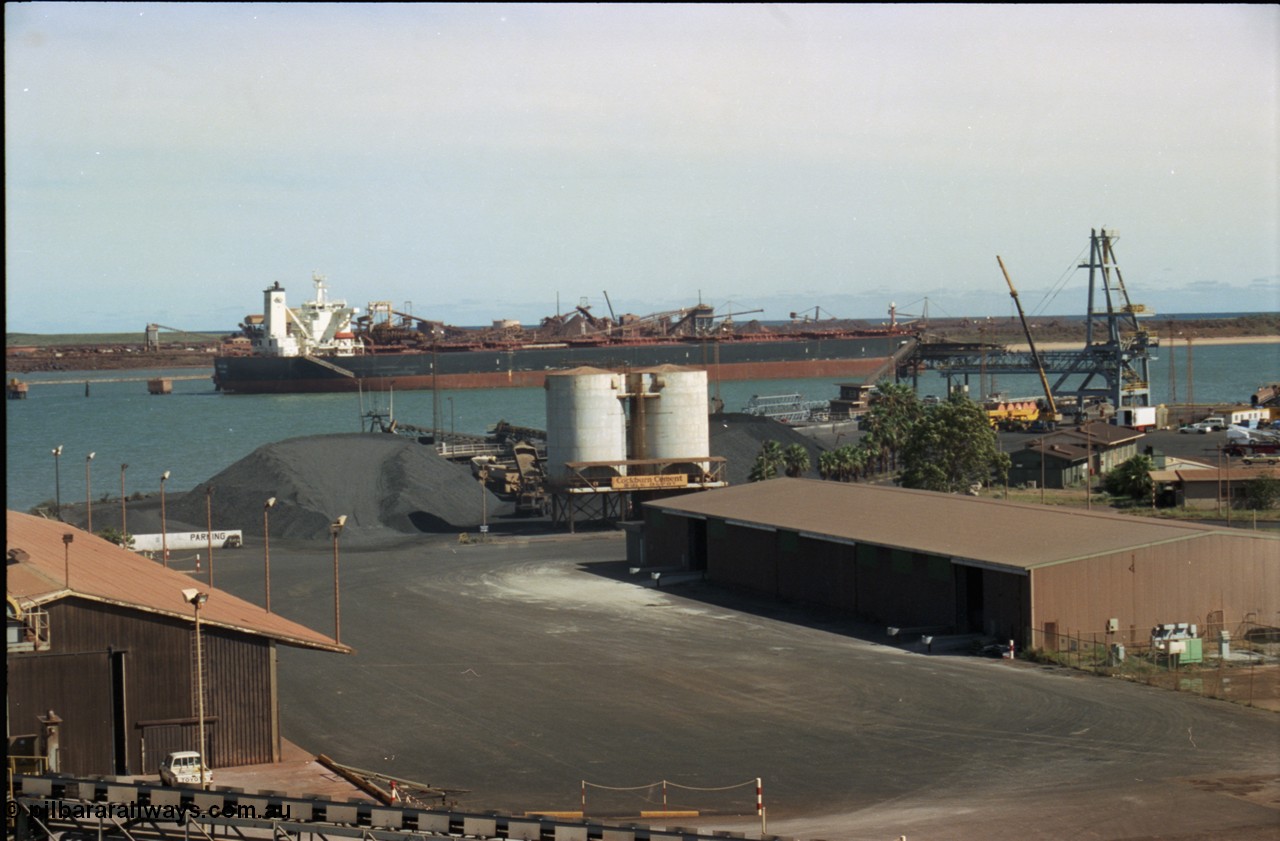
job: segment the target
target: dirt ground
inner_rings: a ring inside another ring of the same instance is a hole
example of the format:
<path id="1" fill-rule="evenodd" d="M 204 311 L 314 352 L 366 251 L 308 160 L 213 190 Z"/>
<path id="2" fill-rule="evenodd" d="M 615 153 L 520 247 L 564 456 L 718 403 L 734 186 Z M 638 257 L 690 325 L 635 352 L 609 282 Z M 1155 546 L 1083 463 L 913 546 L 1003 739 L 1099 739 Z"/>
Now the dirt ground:
<path id="1" fill-rule="evenodd" d="M 1175 672 L 1165 672 L 1147 681 L 1151 685 L 1170 691 L 1193 693 L 1204 697 L 1221 699 L 1274 712 L 1280 712 L 1280 664 L 1254 665 L 1236 664 L 1224 667 L 1185 668 Z"/>

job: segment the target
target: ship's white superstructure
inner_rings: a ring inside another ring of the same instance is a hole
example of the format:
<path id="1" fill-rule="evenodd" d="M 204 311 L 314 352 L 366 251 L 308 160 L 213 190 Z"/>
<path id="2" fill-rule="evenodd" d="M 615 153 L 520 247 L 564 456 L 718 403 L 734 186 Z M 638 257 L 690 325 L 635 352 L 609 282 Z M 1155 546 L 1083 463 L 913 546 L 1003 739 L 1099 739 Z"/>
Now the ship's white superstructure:
<path id="1" fill-rule="evenodd" d="M 262 335 L 254 343 L 256 352 L 262 355 L 286 357 L 303 356 L 354 356 L 357 348 L 350 321 L 359 310 L 347 306 L 346 300 L 329 300 L 324 276 L 313 274 L 315 297 L 296 308 L 289 308 L 286 302 L 285 290 L 278 282 L 264 291 L 264 321 Z"/>

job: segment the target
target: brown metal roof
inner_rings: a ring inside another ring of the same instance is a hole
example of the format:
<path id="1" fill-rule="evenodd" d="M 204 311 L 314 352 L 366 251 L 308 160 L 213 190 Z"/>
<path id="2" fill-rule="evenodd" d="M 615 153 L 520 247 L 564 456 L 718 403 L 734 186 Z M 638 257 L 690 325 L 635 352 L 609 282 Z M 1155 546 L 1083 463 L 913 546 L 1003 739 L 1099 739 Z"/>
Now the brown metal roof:
<path id="1" fill-rule="evenodd" d="M 1177 477 L 1184 482 L 1233 482 L 1242 483 L 1252 479 L 1264 477 L 1273 478 L 1280 478 L 1280 469 L 1271 466 L 1257 465 L 1247 466 L 1243 465 L 1219 469 L 1212 468 L 1206 469 L 1176 469 Z"/>
<path id="2" fill-rule="evenodd" d="M 183 600 L 182 589 L 194 588 L 209 592 L 209 599 L 201 611 L 201 623 L 268 638 L 290 645 L 352 654 L 351 647 L 335 643 L 331 638 L 216 588 L 211 589 L 193 578 L 68 524 L 7 510 L 6 541 L 6 592 L 24 608 L 74 597 L 122 606 L 194 622 L 192 607 Z M 74 535 L 68 552 L 63 544 L 63 535 Z M 70 588 L 64 581 L 69 563 Z"/>
<path id="3" fill-rule="evenodd" d="M 1094 421 L 1082 425 L 1074 429 L 1066 430 L 1066 434 L 1091 439 L 1095 447 L 1099 443 L 1109 446 L 1113 446 L 1142 438 L 1144 433 L 1133 428 L 1102 422 Z"/>
<path id="4" fill-rule="evenodd" d="M 1048 441 L 1042 440 L 1031 441 L 1024 449 L 1033 451 L 1042 452 L 1049 457 L 1061 460 L 1084 462 L 1089 456 L 1089 450 L 1083 446 L 1079 446 L 1073 443 L 1056 441 L 1052 439 Z"/>
<path id="5" fill-rule="evenodd" d="M 1028 569 L 1165 542 L 1188 540 L 1215 533 L 1236 535 L 1242 539 L 1280 539 L 1197 524 L 1180 523 L 1074 509 L 1022 504 L 964 496 L 870 485 L 787 478 L 685 495 L 645 503 L 650 507 L 678 514 L 718 518 L 745 525 L 795 531 L 825 539 L 866 543 L 951 557 L 972 562 Z"/>

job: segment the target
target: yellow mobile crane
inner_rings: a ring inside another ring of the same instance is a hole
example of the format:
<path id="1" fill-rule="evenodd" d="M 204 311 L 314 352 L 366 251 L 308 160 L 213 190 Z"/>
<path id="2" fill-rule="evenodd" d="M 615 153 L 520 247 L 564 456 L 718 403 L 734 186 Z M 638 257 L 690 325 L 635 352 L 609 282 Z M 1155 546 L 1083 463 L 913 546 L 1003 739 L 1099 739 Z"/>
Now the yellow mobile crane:
<path id="1" fill-rule="evenodd" d="M 1046 400 L 1046 411 L 1041 413 L 1039 420 L 1048 424 L 1055 424 L 1061 421 L 1061 416 L 1058 411 L 1039 355 L 1017 293 L 1009 274 L 1001 258 L 997 254 L 997 260 L 1005 279 L 1016 307 L 1028 344 L 1031 356 L 1042 384 Z"/>

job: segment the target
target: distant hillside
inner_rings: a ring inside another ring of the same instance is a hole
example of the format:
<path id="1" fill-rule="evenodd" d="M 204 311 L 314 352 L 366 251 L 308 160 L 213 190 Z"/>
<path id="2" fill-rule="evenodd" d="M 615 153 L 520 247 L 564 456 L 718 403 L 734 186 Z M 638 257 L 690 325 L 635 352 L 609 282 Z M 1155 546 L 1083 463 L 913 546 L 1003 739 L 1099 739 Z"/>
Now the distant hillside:
<path id="1" fill-rule="evenodd" d="M 138 331 L 125 333 L 46 334 L 26 333 L 6 333 L 6 348 L 17 347 L 28 347 L 47 348 L 51 347 L 144 346 L 146 333 Z M 233 331 L 193 332 L 160 331 L 159 338 L 162 345 L 206 342 L 214 344 Z"/>

